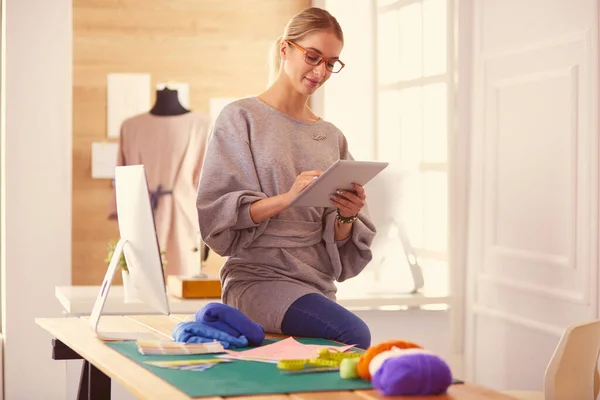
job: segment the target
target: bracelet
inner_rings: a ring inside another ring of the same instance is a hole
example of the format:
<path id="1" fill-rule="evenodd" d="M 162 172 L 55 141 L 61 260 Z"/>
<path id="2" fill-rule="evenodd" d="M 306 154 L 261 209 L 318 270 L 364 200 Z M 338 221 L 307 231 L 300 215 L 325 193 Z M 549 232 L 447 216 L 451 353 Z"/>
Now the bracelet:
<path id="1" fill-rule="evenodd" d="M 349 217 L 345 217 L 341 215 L 339 209 L 337 209 L 337 220 L 341 222 L 342 223 L 349 223 L 347 224 L 354 223 L 358 218 L 358 214 Z"/>

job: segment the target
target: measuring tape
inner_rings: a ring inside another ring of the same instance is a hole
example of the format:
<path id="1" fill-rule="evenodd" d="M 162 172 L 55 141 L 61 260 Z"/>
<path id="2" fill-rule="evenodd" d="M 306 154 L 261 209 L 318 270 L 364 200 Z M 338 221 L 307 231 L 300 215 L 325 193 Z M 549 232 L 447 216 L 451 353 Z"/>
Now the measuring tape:
<path id="1" fill-rule="evenodd" d="M 359 353 L 345 353 L 335 350 L 331 351 L 328 349 L 322 349 L 319 353 L 319 358 L 321 359 L 334 360 L 338 362 L 340 364 L 343 359 L 350 358 L 358 358 L 363 354 Z"/>
<path id="2" fill-rule="evenodd" d="M 329 351 L 328 349 L 324 349 L 319 352 L 319 357 L 308 359 L 296 359 L 280 360 L 277 364 L 277 368 L 284 370 L 301 370 L 308 366 L 320 368 L 339 368 L 340 365 L 343 359 L 350 358 L 357 358 L 362 355 L 359 353 L 344 353 L 337 351 Z"/>

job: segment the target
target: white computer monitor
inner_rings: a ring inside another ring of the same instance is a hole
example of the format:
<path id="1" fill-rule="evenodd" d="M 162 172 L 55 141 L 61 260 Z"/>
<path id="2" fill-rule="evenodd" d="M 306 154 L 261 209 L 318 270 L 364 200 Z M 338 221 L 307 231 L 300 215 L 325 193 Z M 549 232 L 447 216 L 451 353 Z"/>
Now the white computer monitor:
<path id="1" fill-rule="evenodd" d="M 139 297 L 159 313 L 166 315 L 170 314 L 169 305 L 162 263 L 152 210 L 150 202 L 150 196 L 144 166 L 140 165 L 116 167 L 115 172 L 116 205 L 120 238 L 115 248 L 89 320 L 91 327 L 99 338 L 105 340 L 138 340 L 142 335 L 133 333 L 100 332 L 98 328 L 101 315 L 114 275 L 117 270 L 121 254 L 124 254 L 132 283 L 136 287 Z"/>

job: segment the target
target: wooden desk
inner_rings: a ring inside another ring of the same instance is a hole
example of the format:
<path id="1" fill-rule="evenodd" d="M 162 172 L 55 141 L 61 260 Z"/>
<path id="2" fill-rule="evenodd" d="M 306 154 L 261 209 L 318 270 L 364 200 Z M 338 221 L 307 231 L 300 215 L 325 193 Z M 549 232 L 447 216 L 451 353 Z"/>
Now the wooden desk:
<path id="1" fill-rule="evenodd" d="M 34 321 L 53 336 L 53 359 L 70 359 L 81 358 L 85 360 L 78 399 L 110 399 L 110 380 L 114 379 L 138 398 L 143 399 L 189 400 L 189 397 L 168 383 L 124 356 L 106 346 L 93 333 L 87 322 L 87 317 L 73 318 L 39 318 Z M 103 316 L 99 324 L 102 331 L 151 333 L 161 339 L 171 339 L 172 328 L 178 323 L 186 319 L 188 315 L 159 316 L 155 315 L 140 315 L 136 316 Z M 318 392 L 240 397 L 228 397 L 229 400 L 239 399 L 270 400 L 314 400 L 321 399 L 360 400 L 391 399 L 379 395 L 375 390 L 337 392 Z M 420 399 L 439 400 L 508 400 L 512 398 L 492 390 L 469 384 L 452 385 L 447 395 L 442 396 L 420 397 Z M 395 397 L 395 399 L 412 400 L 416 397 Z M 212 397 L 205 400 L 218 400 L 222 397 Z"/>

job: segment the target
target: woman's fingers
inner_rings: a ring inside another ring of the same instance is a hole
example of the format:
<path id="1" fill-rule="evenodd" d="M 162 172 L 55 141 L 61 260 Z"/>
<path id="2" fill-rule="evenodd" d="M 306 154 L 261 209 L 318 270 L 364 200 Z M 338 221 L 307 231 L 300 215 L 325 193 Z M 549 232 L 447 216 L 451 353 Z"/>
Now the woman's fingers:
<path id="1" fill-rule="evenodd" d="M 338 194 L 332 195 L 331 198 L 332 203 L 335 207 L 339 208 L 344 216 L 351 216 L 357 214 L 362 208 L 365 204 L 357 196 L 350 193 L 346 192 L 346 196 Z M 353 199 L 349 199 L 348 197 L 353 197 Z"/>
<path id="2" fill-rule="evenodd" d="M 349 207 L 338 199 L 332 198 L 331 203 L 333 207 L 337 208 L 342 216 L 349 217 L 357 214 L 360 210 L 358 207 L 353 206 Z"/>
<path id="3" fill-rule="evenodd" d="M 353 184 L 355 192 L 344 190 L 339 190 L 331 196 L 332 205 L 338 208 L 343 216 L 350 216 L 358 214 L 365 204 L 366 195 L 363 187 L 359 185 Z"/>
<path id="4" fill-rule="evenodd" d="M 310 171 L 305 171 L 300 174 L 300 176 L 315 176 L 317 177 L 319 176 L 324 172 L 320 170 L 312 170 Z"/>
<path id="5" fill-rule="evenodd" d="M 353 184 L 353 187 L 356 192 L 356 194 L 360 199 L 364 201 L 366 198 L 366 194 L 364 189 L 361 185 L 355 184 Z"/>
<path id="6" fill-rule="evenodd" d="M 349 191 L 342 190 L 338 190 L 334 196 L 338 197 L 341 203 L 349 207 L 353 205 L 360 209 L 364 207 L 365 203 L 358 195 L 353 193 Z"/>

